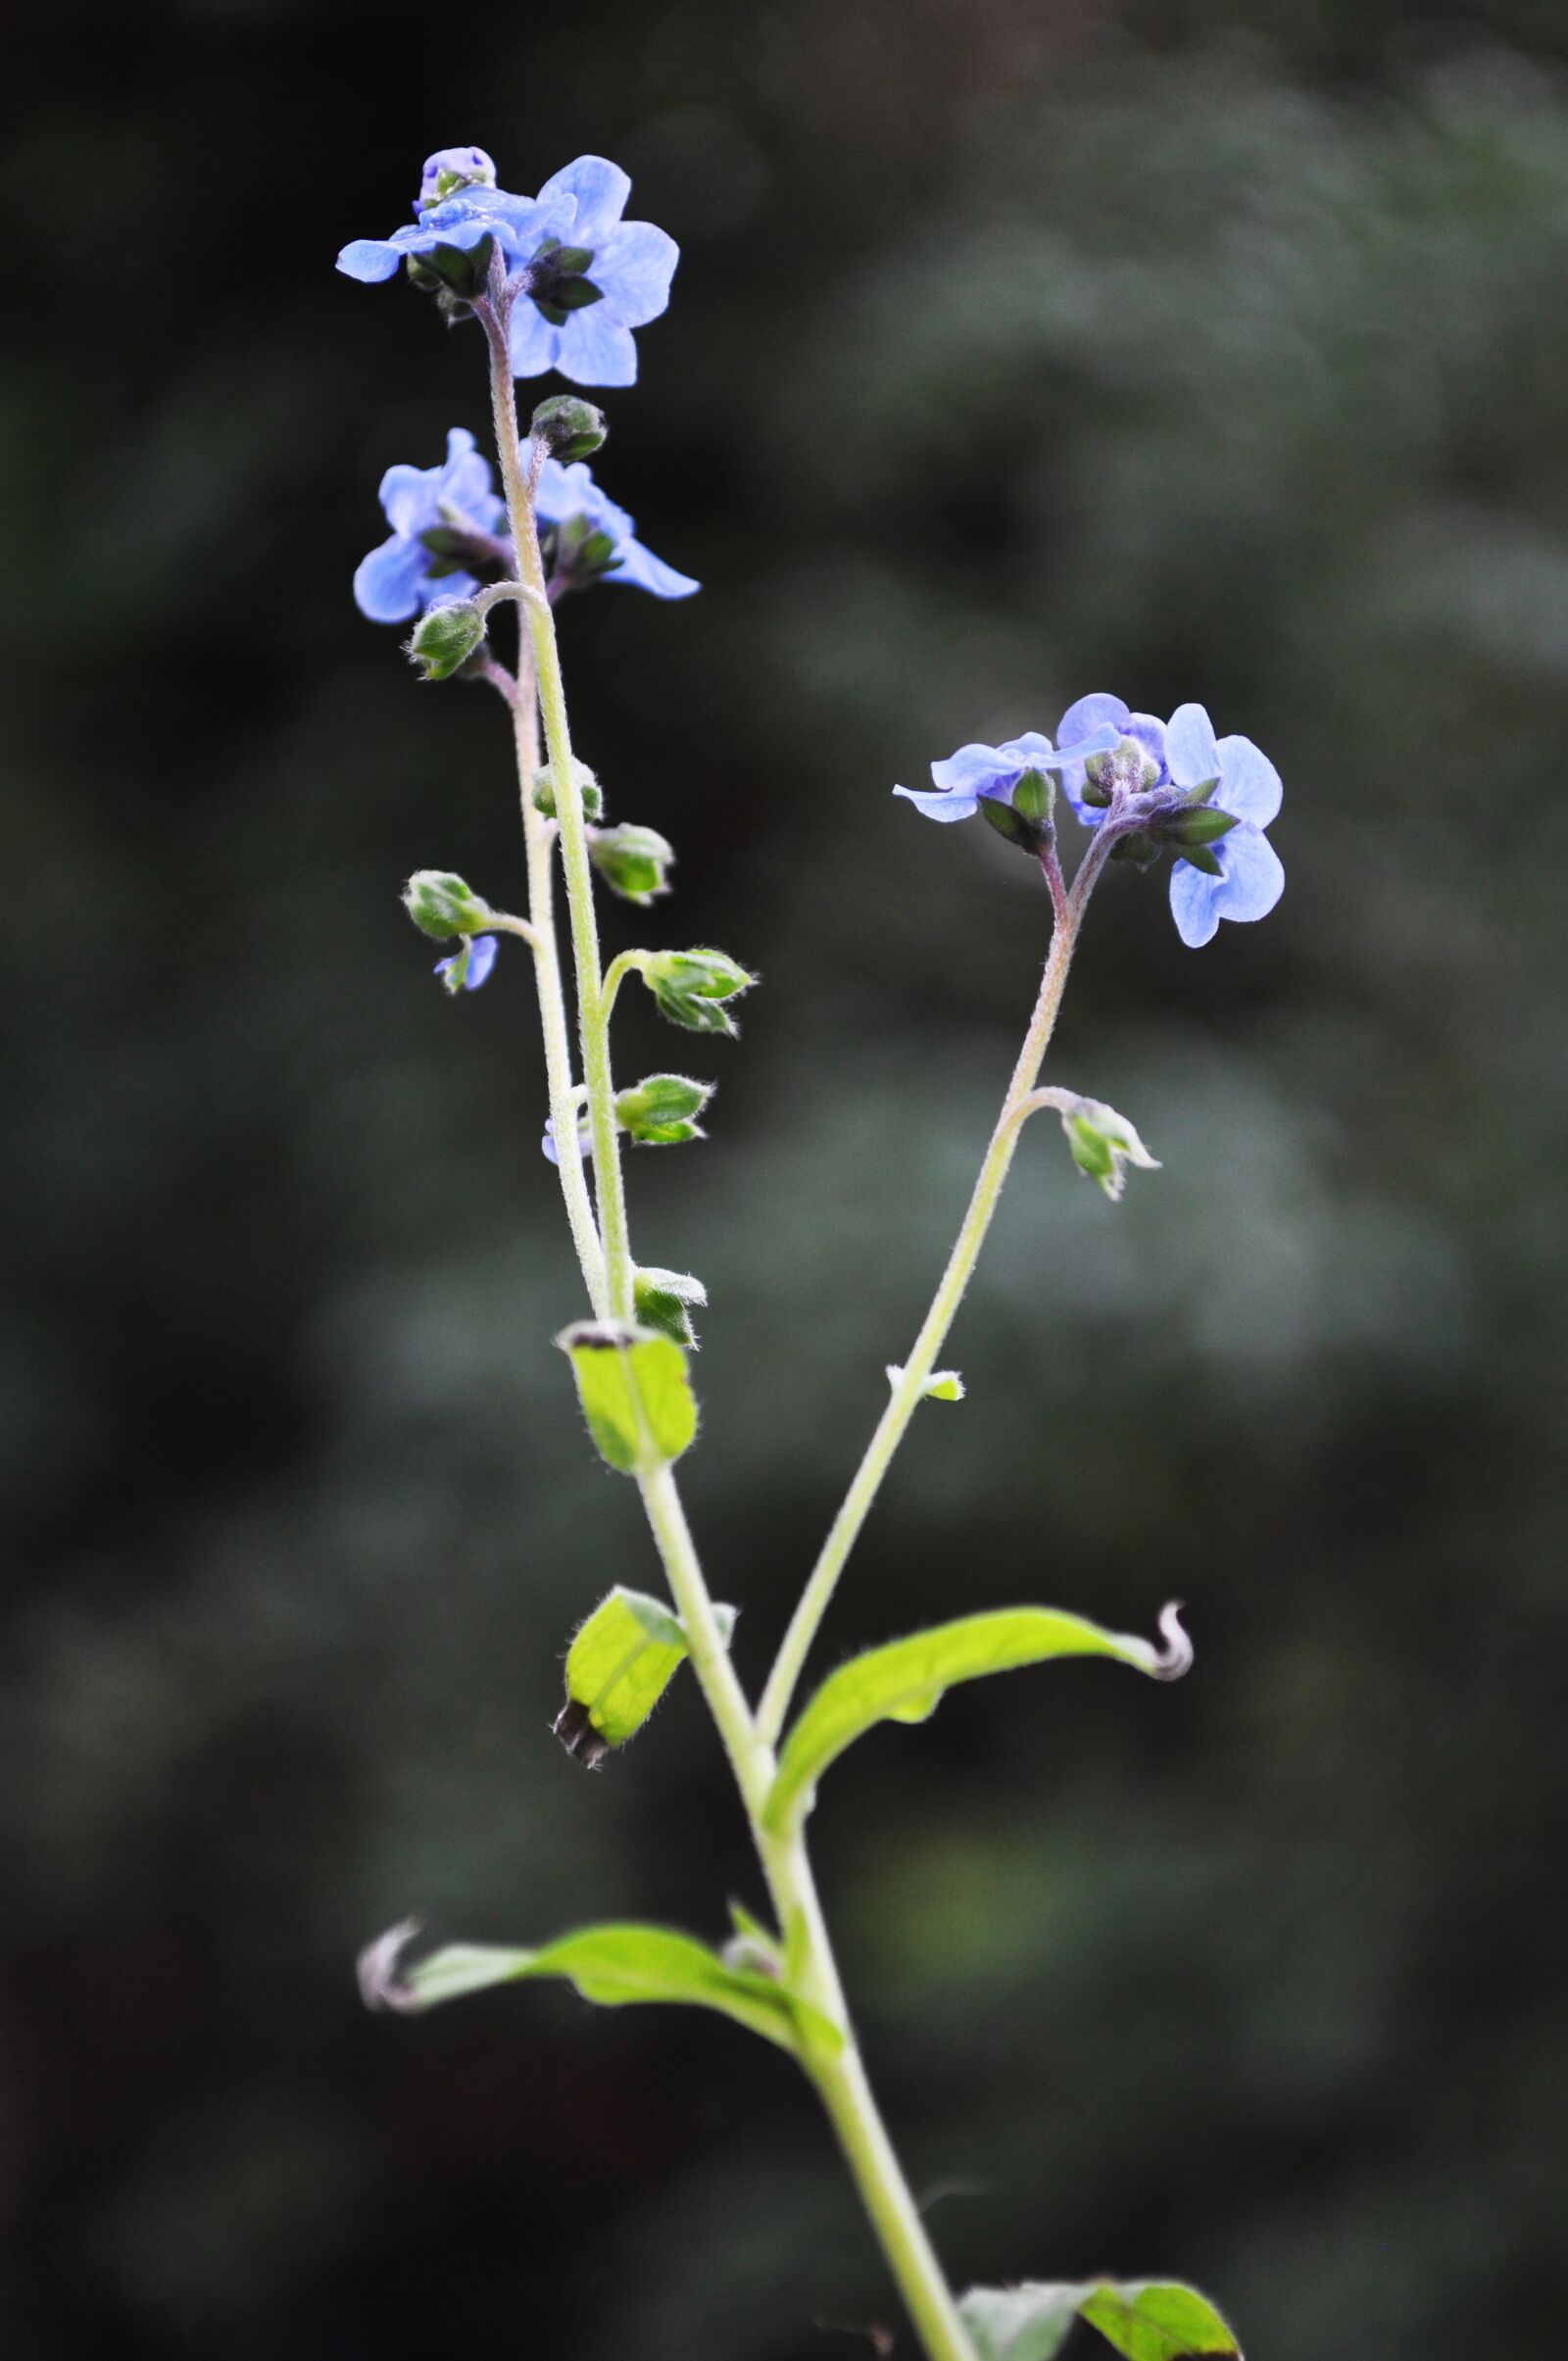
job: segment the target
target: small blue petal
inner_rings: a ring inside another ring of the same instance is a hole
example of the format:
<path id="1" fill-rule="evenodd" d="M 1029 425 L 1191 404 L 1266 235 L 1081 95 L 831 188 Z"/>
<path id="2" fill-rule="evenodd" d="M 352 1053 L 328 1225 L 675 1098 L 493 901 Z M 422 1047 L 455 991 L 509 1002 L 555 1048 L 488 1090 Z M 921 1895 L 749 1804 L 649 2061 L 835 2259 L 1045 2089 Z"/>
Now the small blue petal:
<path id="1" fill-rule="evenodd" d="M 1057 733 L 1058 743 L 1069 743 L 1108 724 L 1119 736 L 1132 717 L 1130 709 L 1123 700 L 1108 693 L 1090 693 L 1077 701 L 1062 714 Z"/>
<path id="2" fill-rule="evenodd" d="M 1201 705 L 1191 703 L 1178 707 L 1166 730 L 1166 757 L 1173 784 L 1191 790 L 1222 775 L 1219 750 L 1207 712 Z"/>
<path id="3" fill-rule="evenodd" d="M 571 382 L 590 387 L 614 387 L 634 384 L 637 374 L 637 353 L 632 329 L 614 320 L 605 304 L 597 304 L 569 314 L 564 325 L 557 331 L 559 340 L 555 367 Z"/>
<path id="4" fill-rule="evenodd" d="M 671 280 L 680 254 L 677 244 L 666 232 L 650 223 L 638 221 L 620 224 L 596 248 L 588 275 L 616 320 L 628 327 L 642 326 L 663 313 L 667 307 Z"/>
<path id="5" fill-rule="evenodd" d="M 1224 811 L 1262 829 L 1278 815 L 1283 796 L 1282 782 L 1274 765 L 1248 737 L 1231 734 L 1218 742 L 1222 784 L 1217 800 Z"/>
<path id="6" fill-rule="evenodd" d="M 584 155 L 560 171 L 543 185 L 537 202 L 544 207 L 552 207 L 566 199 L 574 200 L 573 242 L 592 247 L 599 245 L 619 222 L 631 185 L 629 176 L 611 161 L 594 155 Z"/>
<path id="7" fill-rule="evenodd" d="M 1220 916 L 1214 900 L 1221 880 L 1195 868 L 1183 860 L 1173 865 L 1170 882 L 1170 903 L 1177 929 L 1183 943 L 1192 949 L 1207 945 L 1217 931 Z"/>
<path id="8" fill-rule="evenodd" d="M 977 791 L 993 783 L 1009 766 L 999 758 L 999 749 L 970 741 L 959 748 L 953 757 L 931 763 L 931 773 L 934 783 L 941 788 Z"/>
<path id="9" fill-rule="evenodd" d="M 943 822 L 958 821 L 973 816 L 978 808 L 978 793 L 959 788 L 939 792 L 909 790 L 898 785 L 892 793 L 906 799 L 925 816 Z"/>
<path id="10" fill-rule="evenodd" d="M 428 555 L 416 540 L 396 533 L 362 561 L 354 575 L 354 598 L 363 615 L 374 622 L 393 624 L 410 619 L 419 612 L 421 587 L 429 562 Z"/>
<path id="11" fill-rule="evenodd" d="M 494 965 L 498 950 L 498 942 L 496 936 L 484 934 L 471 938 L 466 974 L 465 978 L 465 988 L 470 992 L 479 989 L 487 979 Z"/>
<path id="12" fill-rule="evenodd" d="M 509 337 L 511 362 L 514 375 L 520 377 L 540 374 L 555 367 L 560 347 L 560 331 L 544 318 L 532 302 L 524 299 L 515 303 L 512 315 Z"/>
<path id="13" fill-rule="evenodd" d="M 363 283 L 376 283 L 388 279 L 398 271 L 402 257 L 398 248 L 383 240 L 357 239 L 346 244 L 337 255 L 336 266 L 338 271 Z"/>
<path id="14" fill-rule="evenodd" d="M 641 588 L 662 599 L 681 599 L 691 596 L 701 588 L 700 582 L 679 572 L 655 556 L 633 538 L 618 545 L 619 565 L 605 577 L 611 583 L 618 582 Z"/>
<path id="15" fill-rule="evenodd" d="M 1213 847 L 1223 871 L 1219 878 L 1194 869 L 1186 861 L 1178 861 L 1173 867 L 1170 890 L 1172 910 L 1183 941 L 1196 949 L 1211 939 L 1221 918 L 1237 922 L 1252 922 L 1268 914 L 1280 901 L 1285 885 L 1283 864 L 1261 830 L 1245 820 Z"/>

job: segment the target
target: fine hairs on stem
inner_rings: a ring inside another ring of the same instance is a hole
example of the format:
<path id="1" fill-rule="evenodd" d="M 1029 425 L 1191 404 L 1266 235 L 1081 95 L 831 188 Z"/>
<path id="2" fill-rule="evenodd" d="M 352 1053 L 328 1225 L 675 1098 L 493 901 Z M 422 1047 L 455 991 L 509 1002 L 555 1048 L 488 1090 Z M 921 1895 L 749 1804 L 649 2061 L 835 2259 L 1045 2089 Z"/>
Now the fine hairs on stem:
<path id="1" fill-rule="evenodd" d="M 1185 1672 L 1193 1652 L 1173 1607 L 1163 1609 L 1158 1644 L 1038 1604 L 988 1608 L 850 1657 L 790 1719 L 815 1638 L 905 1433 L 927 1398 L 959 1399 L 961 1380 L 937 1368 L 1029 1117 L 1058 1113 L 1074 1165 L 1116 1202 L 1130 1168 L 1156 1168 L 1132 1124 L 1102 1102 L 1038 1083 L 1092 896 L 1110 861 L 1141 870 L 1169 856 L 1171 911 L 1190 946 L 1274 906 L 1284 878 L 1265 832 L 1279 806 L 1278 774 L 1249 739 L 1216 736 L 1200 705 L 1159 720 L 1103 692 L 1078 699 L 1049 738 L 1035 731 L 932 763 L 932 789 L 896 791 L 941 822 L 979 816 L 1029 859 L 1043 887 L 1044 970 L 1021 1048 L 946 1268 L 787 1627 L 755 1709 L 729 1654 L 734 1610 L 713 1600 L 684 1508 L 674 1466 L 695 1436 L 690 1313 L 706 1300 L 697 1280 L 634 1261 L 621 1157 L 622 1137 L 670 1145 L 697 1138 L 710 1085 L 672 1072 L 616 1088 L 610 1026 L 621 986 L 638 976 L 668 1022 L 694 1035 L 735 1035 L 731 1005 L 756 981 L 722 951 L 637 949 L 602 965 L 595 893 L 606 889 L 643 906 L 666 891 L 671 849 L 655 829 L 606 824 L 601 788 L 574 755 L 556 617 L 564 596 L 610 581 L 678 600 L 699 587 L 647 550 L 585 465 L 608 431 L 599 408 L 574 394 L 549 397 L 520 427 L 514 381 L 556 368 L 579 385 L 629 385 L 636 372 L 635 332 L 665 308 L 676 250 L 661 229 L 622 218 L 629 182 L 607 159 L 580 157 L 526 200 L 501 191 L 483 151 L 459 147 L 426 161 L 414 227 L 345 246 L 338 265 L 351 278 L 384 280 L 401 269 L 449 317 L 471 317 L 483 331 L 501 495 L 467 429 L 452 429 L 444 467 L 392 468 L 381 487 L 392 537 L 361 565 L 355 596 L 373 620 L 416 622 L 408 649 L 428 679 L 480 679 L 503 699 L 511 717 L 525 850 L 527 915 L 498 912 L 450 872 L 416 871 L 404 898 L 418 926 L 461 947 L 440 968 L 454 994 L 484 983 L 501 939 L 517 938 L 532 957 L 548 1081 L 547 1136 L 591 1315 L 560 1335 L 593 1444 L 638 1490 L 668 1596 L 662 1601 L 616 1582 L 572 1637 L 559 1733 L 569 1750 L 595 1761 L 629 1742 L 687 1657 L 728 1762 L 772 1907 L 771 1928 L 738 1913 L 734 1940 L 717 1949 L 659 1926 L 589 1926 L 528 1949 L 455 1943 L 407 1965 L 408 1924 L 368 1947 L 360 1972 L 370 2002 L 415 2011 L 502 1981 L 563 1975 L 592 2001 L 682 2001 L 716 2009 L 791 2052 L 819 2094 L 916 2336 L 931 2361 L 1009 2361 L 1019 2351 L 1051 2352 L 1079 2318 L 1124 2354 L 1240 2351 L 1207 2298 L 1178 2282 L 1041 2280 L 1010 2290 L 951 2291 L 873 2096 L 812 1872 L 806 1832 L 820 1777 L 850 1743 L 884 1720 L 919 1721 L 954 1684 L 1076 1655 L 1103 1654 L 1158 1680 Z M 517 617 L 515 668 L 490 651 L 488 629 L 508 610 Z M 1086 836 L 1069 880 L 1057 828 L 1069 812 Z M 557 942 L 558 854 L 570 954 L 570 1005 Z"/>

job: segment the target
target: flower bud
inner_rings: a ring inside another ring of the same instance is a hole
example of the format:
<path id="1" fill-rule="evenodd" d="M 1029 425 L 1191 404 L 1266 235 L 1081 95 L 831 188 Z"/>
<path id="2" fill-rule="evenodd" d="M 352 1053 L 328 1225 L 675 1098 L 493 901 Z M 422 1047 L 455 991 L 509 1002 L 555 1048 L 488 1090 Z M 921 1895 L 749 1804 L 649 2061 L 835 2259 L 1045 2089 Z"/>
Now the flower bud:
<path id="1" fill-rule="evenodd" d="M 602 446 L 609 429 L 604 414 L 597 406 L 578 397 L 559 395 L 540 403 L 533 413 L 530 431 L 534 439 L 543 443 L 548 453 L 564 465 L 585 459 Z"/>
<path id="2" fill-rule="evenodd" d="M 1084 803 L 1095 808 L 1108 808 L 1117 789 L 1132 793 L 1148 793 L 1160 781 L 1160 766 L 1149 749 L 1136 738 L 1124 734 L 1110 751 L 1090 757 L 1085 763 Z"/>
<path id="3" fill-rule="evenodd" d="M 405 646 L 412 660 L 420 666 L 424 680 L 445 680 L 458 671 L 485 641 L 485 618 L 473 601 L 450 601 L 428 609 Z"/>
<path id="4" fill-rule="evenodd" d="M 597 820 L 603 809 L 603 798 L 594 771 L 573 757 L 573 774 L 577 787 L 585 820 Z M 535 810 L 551 818 L 558 817 L 556 775 L 552 764 L 546 763 L 534 775 L 532 798 Z"/>
<path id="5" fill-rule="evenodd" d="M 676 857 L 666 839 L 653 829 L 624 822 L 612 828 L 595 831 L 588 842 L 591 861 L 613 892 L 636 904 L 645 906 L 669 890 L 667 871 Z"/>
<path id="6" fill-rule="evenodd" d="M 443 149 L 431 155 L 424 164 L 418 199 L 421 208 L 438 204 L 466 187 L 475 185 L 493 187 L 497 184 L 496 167 L 487 152 L 475 146 Z"/>
<path id="7" fill-rule="evenodd" d="M 757 980 L 724 954 L 709 949 L 648 955 L 641 970 L 662 1013 L 670 1021 L 694 1031 L 720 1033 L 732 1038 L 739 1034 L 737 1025 L 721 1004 L 749 990 Z"/>
<path id="8" fill-rule="evenodd" d="M 708 1301 L 705 1285 L 693 1276 L 653 1266 L 638 1267 L 634 1277 L 634 1300 L 636 1319 L 641 1325 L 666 1335 L 689 1351 L 699 1349 L 690 1316 L 692 1308 L 705 1308 Z"/>
<path id="9" fill-rule="evenodd" d="M 1147 830 L 1137 829 L 1118 839 L 1111 849 L 1110 860 L 1130 863 L 1142 869 L 1150 866 L 1157 858 L 1159 848 Z"/>
<path id="10" fill-rule="evenodd" d="M 488 905 L 457 874 L 427 870 L 414 873 L 404 889 L 403 899 L 413 922 L 432 940 L 443 941 L 453 936 L 479 933 L 489 925 L 493 914 Z"/>
<path id="11" fill-rule="evenodd" d="M 697 1121 L 715 1087 L 677 1074 L 656 1074 L 615 1096 L 616 1121 L 637 1144 L 680 1144 L 706 1136 Z"/>
<path id="12" fill-rule="evenodd" d="M 1061 1121 L 1074 1162 L 1085 1175 L 1095 1180 L 1111 1202 L 1120 1201 L 1125 1183 L 1125 1168 L 1130 1165 L 1149 1170 L 1160 1169 L 1158 1161 L 1151 1156 L 1133 1125 L 1105 1104 L 1092 1099 L 1073 1097 L 1061 1106 Z"/>

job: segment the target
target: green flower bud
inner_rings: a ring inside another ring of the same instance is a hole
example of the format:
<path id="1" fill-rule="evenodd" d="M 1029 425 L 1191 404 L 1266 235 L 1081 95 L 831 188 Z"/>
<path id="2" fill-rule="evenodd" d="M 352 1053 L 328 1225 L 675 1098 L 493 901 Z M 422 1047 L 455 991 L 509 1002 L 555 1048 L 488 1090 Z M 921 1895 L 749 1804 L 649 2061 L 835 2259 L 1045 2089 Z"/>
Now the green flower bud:
<path id="1" fill-rule="evenodd" d="M 479 933 L 492 923 L 493 913 L 488 905 L 471 891 L 464 879 L 453 873 L 426 870 L 414 873 L 404 889 L 403 899 L 413 922 L 432 940 L 444 941 L 454 936 Z"/>
<path id="2" fill-rule="evenodd" d="M 420 668 L 424 680 L 445 680 L 461 669 L 485 640 L 485 619 L 472 601 L 454 601 L 431 608 L 418 622 L 405 650 Z"/>
<path id="3" fill-rule="evenodd" d="M 615 1110 L 618 1123 L 638 1144 L 679 1144 L 706 1136 L 696 1120 L 711 1096 L 713 1087 L 679 1075 L 665 1073 L 647 1077 L 640 1084 L 616 1094 Z"/>
<path id="4" fill-rule="evenodd" d="M 1152 836 L 1145 830 L 1140 829 L 1118 839 L 1111 849 L 1110 860 L 1131 863 L 1141 868 L 1147 868 L 1157 857 L 1159 849 Z"/>
<path id="5" fill-rule="evenodd" d="M 1107 808 L 1118 788 L 1131 793 L 1147 793 L 1158 783 L 1161 768 L 1149 750 L 1134 737 L 1123 735 L 1109 752 L 1090 757 L 1085 763 L 1084 803 L 1096 808 Z"/>
<path id="6" fill-rule="evenodd" d="M 675 857 L 671 845 L 656 830 L 624 822 L 612 828 L 593 833 L 589 844 L 590 860 L 612 891 L 635 904 L 644 906 L 669 890 L 667 871 Z"/>
<path id="7" fill-rule="evenodd" d="M 1129 1164 L 1148 1171 L 1161 1168 L 1142 1142 L 1134 1126 L 1106 1104 L 1086 1098 L 1070 1098 L 1061 1107 L 1061 1120 L 1072 1157 L 1081 1171 L 1096 1181 L 1112 1203 L 1120 1200 L 1125 1184 L 1125 1169 Z"/>
<path id="8" fill-rule="evenodd" d="M 594 771 L 573 757 L 573 773 L 581 802 L 584 818 L 590 821 L 597 819 L 602 812 L 603 798 Z M 549 817 L 558 817 L 556 774 L 548 762 L 535 773 L 532 794 L 534 809 Z"/>
<path id="9" fill-rule="evenodd" d="M 609 431 L 604 413 L 595 405 L 575 396 L 557 395 L 540 403 L 533 413 L 530 430 L 534 439 L 543 443 L 550 455 L 566 465 L 586 458 L 602 446 Z"/>
<path id="10" fill-rule="evenodd" d="M 737 1036 L 739 1028 L 721 1004 L 749 990 L 757 980 L 724 954 L 708 948 L 687 952 L 648 955 L 642 972 L 662 1013 L 670 1021 L 690 1030 Z"/>

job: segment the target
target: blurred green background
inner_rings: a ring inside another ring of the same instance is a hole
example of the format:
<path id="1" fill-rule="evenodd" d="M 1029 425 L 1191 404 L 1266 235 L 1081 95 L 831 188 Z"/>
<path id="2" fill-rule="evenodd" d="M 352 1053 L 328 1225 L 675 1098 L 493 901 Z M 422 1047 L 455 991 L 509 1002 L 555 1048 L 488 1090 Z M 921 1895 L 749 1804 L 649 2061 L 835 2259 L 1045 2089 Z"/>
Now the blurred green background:
<path id="1" fill-rule="evenodd" d="M 503 8 L 199 0 L 114 13 L 64 3 L 9 29 L 12 361 L 0 406 L 8 587 L 6 1484 L 14 1528 L 0 1717 L 0 2192 L 15 2232 L 3 2349 L 19 2361 L 569 2353 L 590 2361 L 809 2361 L 869 2351 L 892 2299 L 824 2131 L 783 2060 L 719 2021 L 500 1992 L 411 2026 L 359 2009 L 354 1949 L 408 1911 L 442 1936 L 523 1941 L 617 1911 L 720 1934 L 725 1894 L 761 1900 L 741 1824 L 689 1680 L 630 1753 L 589 1778 L 550 1739 L 565 1635 L 612 1580 L 654 1580 L 634 1495 L 592 1458 L 551 1333 L 580 1305 L 550 1169 L 525 960 L 449 1005 L 396 898 L 410 867 L 452 864 L 502 903 L 522 892 L 504 715 L 481 691 L 424 689 L 348 596 L 383 471 L 486 416 L 478 339 L 332 272 L 338 244 L 397 222 L 428 148 L 477 137 L 523 189 L 585 148 L 620 158 L 685 258 L 600 467 L 656 551 L 709 586 L 685 609 L 605 589 L 563 611 L 579 741 L 612 805 L 677 843 L 678 897 L 606 918 L 612 943 L 718 941 L 764 973 L 739 1046 L 679 1043 L 632 997 L 618 1025 L 625 1075 L 673 1060 L 721 1081 L 707 1146 L 631 1163 L 639 1251 L 709 1283 L 689 1504 L 755 1683 L 940 1266 L 1031 999 L 1047 914 L 1030 867 L 983 830 L 938 833 L 889 798 L 960 741 L 1045 727 L 1090 687 L 1164 712 L 1195 696 L 1279 762 L 1288 891 L 1276 917 L 1184 952 L 1157 875 L 1103 886 L 1052 1069 L 1126 1110 L 1165 1163 L 1109 1208 L 1042 1125 L 1026 1144 L 953 1346 L 970 1400 L 925 1413 L 866 1534 L 820 1658 L 964 1607 L 1035 1598 L 1136 1629 L 1184 1597 L 1200 1663 L 1172 1693 L 1086 1664 L 977 1687 L 845 1761 L 815 1821 L 822 1874 L 878 2083 L 956 2278 L 1181 2273 L 1221 2297 L 1259 2361 L 1559 2361 L 1564 2213 L 1562 1403 L 1568 538 L 1568 22 L 1554 0 L 1434 9 L 1345 0 L 843 0 Z"/>

